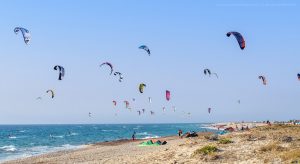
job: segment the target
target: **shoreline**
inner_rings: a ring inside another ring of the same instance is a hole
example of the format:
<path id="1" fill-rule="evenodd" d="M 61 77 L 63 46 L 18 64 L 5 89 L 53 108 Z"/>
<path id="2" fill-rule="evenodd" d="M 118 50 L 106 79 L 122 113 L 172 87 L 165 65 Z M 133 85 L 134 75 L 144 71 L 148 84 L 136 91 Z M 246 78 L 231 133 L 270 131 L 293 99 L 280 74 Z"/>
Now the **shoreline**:
<path id="1" fill-rule="evenodd" d="M 101 160 L 103 163 L 103 159 L 99 159 L 92 154 L 98 153 L 100 154 L 99 156 L 104 158 L 111 157 L 106 160 L 115 160 L 111 163 L 118 163 L 113 155 L 121 152 L 120 156 L 124 156 L 133 155 L 129 152 L 132 151 L 137 153 L 141 153 L 138 151 L 146 151 L 143 153 L 151 153 L 151 151 L 158 151 L 154 148 L 156 148 L 161 151 L 169 149 L 174 149 L 174 145 L 182 145 L 186 142 L 190 142 L 191 140 L 187 138 L 182 139 L 175 135 L 170 135 L 157 138 L 141 139 L 136 139 L 134 142 L 130 139 L 122 139 L 110 141 L 106 141 L 83 145 L 84 147 L 66 150 L 61 150 L 52 152 L 48 152 L 31 156 L 30 157 L 18 158 L 1 162 L 6 163 L 57 163 L 52 161 L 62 160 L 69 164 L 68 160 L 73 162 L 70 163 L 81 163 L 85 161 L 87 157 L 92 156 L 93 162 Z M 236 126 L 240 127 L 245 125 L 250 126 L 250 130 L 257 127 L 261 127 L 267 124 L 252 122 L 247 123 L 219 123 L 211 124 L 207 127 L 203 127 L 208 131 L 203 131 L 197 132 L 198 136 L 203 136 L 215 134 L 216 130 L 215 128 L 221 125 L 225 128 L 229 127 Z M 147 147 L 147 150 L 152 150 L 149 152 L 142 148 L 138 147 L 139 143 L 149 140 L 153 140 L 168 141 L 167 145 L 163 145 L 158 147 Z M 229 135 L 234 135 L 240 133 L 247 133 L 250 131 L 234 131 L 233 133 L 229 133 Z M 253 123 L 256 126 L 252 126 Z M 129 151 L 123 151 L 127 149 Z M 191 138 L 192 140 L 195 138 Z M 214 129 L 211 131 L 209 130 Z"/>
<path id="2" fill-rule="evenodd" d="M 130 143 L 135 143 L 150 140 L 173 140 L 174 138 L 176 139 L 179 137 L 176 135 L 167 135 L 169 136 L 164 136 L 156 138 L 156 137 L 141 139 L 137 139 L 134 141 L 133 141 L 130 139 L 121 139 L 109 141 L 104 141 L 98 142 L 91 144 L 77 145 L 77 148 L 73 148 L 60 150 L 56 150 L 48 152 L 38 154 L 30 156 L 22 157 L 17 157 L 13 159 L 6 160 L 0 162 L 8 163 L 16 161 L 20 161 L 33 158 L 42 158 L 46 156 L 56 156 L 60 154 L 75 153 L 73 152 L 79 151 L 83 151 L 87 149 L 99 146 L 117 146 Z M 211 134 L 217 132 L 217 130 L 216 126 L 224 124 L 227 126 L 229 126 L 233 123 L 217 123 L 213 124 L 207 124 L 208 126 L 202 127 L 200 128 L 206 129 L 198 132 L 196 133 L 201 135 L 211 133 Z M 241 123 L 237 123 L 237 124 L 241 124 Z M 251 124 L 253 124 L 252 121 Z M 243 123 L 243 124 L 247 124 L 245 123 Z"/>
<path id="3" fill-rule="evenodd" d="M 63 152 L 73 151 L 76 150 L 83 149 L 91 145 L 92 144 L 84 144 L 82 145 L 69 145 L 71 146 L 70 148 L 66 148 L 61 146 L 62 147 L 53 147 L 52 149 L 45 152 L 40 152 L 35 154 L 27 155 L 21 154 L 12 156 L 11 158 L 0 160 L 0 164 L 8 162 L 17 160 L 21 160 L 33 157 L 49 154 Z M 70 144 L 65 144 L 68 145 Z"/>
<path id="4" fill-rule="evenodd" d="M 117 146 L 132 143 L 138 143 L 149 140 L 173 140 L 179 137 L 176 135 L 169 135 L 167 136 L 157 137 L 141 139 L 135 139 L 134 141 L 131 139 L 122 139 L 107 141 L 103 141 L 90 144 L 76 145 L 75 147 L 77 148 L 67 148 L 60 150 L 56 150 L 34 155 L 23 157 L 17 157 L 13 159 L 11 159 L 0 161 L 1 164 L 18 162 L 19 161 L 28 160 L 46 157 L 47 156 L 54 156 L 64 154 L 73 153 L 83 151 L 94 147 L 101 146 Z M 214 133 L 209 131 L 205 132 L 201 131 L 202 132 L 197 132 L 197 134 L 206 134 L 210 133 Z"/>
<path id="5" fill-rule="evenodd" d="M 111 140 L 95 141 L 95 142 L 78 145 L 74 144 L 67 144 L 55 146 L 56 147 L 50 146 L 39 146 L 32 147 L 33 151 L 29 150 L 25 152 L 24 150 L 28 148 L 18 148 L 18 147 L 13 145 L 13 144 L 8 146 L 13 146 L 13 152 L 15 152 L 15 154 L 9 154 L 9 150 L 6 152 L 8 152 L 8 156 L 3 156 L 3 157 L 0 161 L 0 163 L 8 162 L 10 161 L 21 160 L 33 157 L 50 154 L 58 152 L 68 152 L 77 150 L 95 145 L 110 145 L 110 146 L 118 144 L 131 142 L 131 138 L 123 138 L 119 139 Z M 154 139 L 162 139 L 168 137 L 172 137 L 176 136 L 176 132 L 171 135 L 170 134 L 165 136 L 156 135 L 148 136 L 140 136 L 135 140 L 140 141 Z M 206 127 L 199 126 L 202 130 L 199 131 L 211 131 Z M 203 125 L 211 125 L 211 123 L 206 123 Z M 37 147 L 38 151 L 34 148 Z M 30 148 L 27 149 L 31 149 L 31 146 Z M 190 123 L 185 123 L 188 124 Z"/>

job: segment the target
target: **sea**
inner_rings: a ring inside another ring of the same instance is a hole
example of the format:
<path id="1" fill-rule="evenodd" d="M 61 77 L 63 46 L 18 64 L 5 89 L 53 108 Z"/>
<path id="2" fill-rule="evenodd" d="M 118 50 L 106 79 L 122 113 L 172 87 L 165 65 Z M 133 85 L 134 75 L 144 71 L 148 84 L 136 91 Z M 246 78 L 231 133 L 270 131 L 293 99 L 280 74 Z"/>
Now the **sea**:
<path id="1" fill-rule="evenodd" d="M 210 124 L 204 123 L 186 123 L 184 124 L 96 124 L 62 125 L 0 125 L 0 163 L 5 161 L 33 156 L 56 151 L 74 149 L 80 148 L 92 143 L 111 141 L 125 139 L 130 139 L 133 133 L 136 132 L 136 139 L 145 139 L 156 138 L 164 136 L 176 135 L 179 129 L 183 130 L 183 132 L 192 131 L 210 131 L 217 132 L 214 130 L 209 128 Z"/>

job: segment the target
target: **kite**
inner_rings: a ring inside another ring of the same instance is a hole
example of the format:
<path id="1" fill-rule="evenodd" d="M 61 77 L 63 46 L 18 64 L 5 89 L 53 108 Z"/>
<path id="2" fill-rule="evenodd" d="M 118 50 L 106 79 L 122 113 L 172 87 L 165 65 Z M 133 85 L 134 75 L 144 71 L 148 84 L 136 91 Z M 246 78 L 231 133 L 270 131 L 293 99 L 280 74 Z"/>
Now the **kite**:
<path id="1" fill-rule="evenodd" d="M 54 65 L 54 70 L 59 70 L 59 75 L 58 80 L 62 80 L 62 78 L 63 78 L 65 74 L 65 70 L 64 67 L 57 65 L 55 67 Z"/>
<path id="2" fill-rule="evenodd" d="M 207 75 L 208 73 L 209 77 L 211 75 L 211 71 L 208 69 L 204 69 L 204 74 Z"/>
<path id="3" fill-rule="evenodd" d="M 125 104 L 125 106 L 128 110 L 129 108 L 129 102 L 125 100 L 124 102 Z"/>
<path id="4" fill-rule="evenodd" d="M 100 67 L 103 67 L 101 66 L 106 65 L 110 67 L 111 71 L 110 72 L 110 76 L 113 72 L 113 68 L 112 64 L 108 62 L 105 62 L 101 64 Z"/>
<path id="5" fill-rule="evenodd" d="M 144 87 L 146 87 L 146 84 L 142 83 L 139 85 L 139 92 L 142 93 L 144 92 Z"/>
<path id="6" fill-rule="evenodd" d="M 234 35 L 239 44 L 239 45 L 242 51 L 245 47 L 245 41 L 243 37 L 240 33 L 236 32 L 229 32 L 226 34 L 228 38 L 229 37 L 232 35 Z"/>
<path id="7" fill-rule="evenodd" d="M 52 90 L 47 90 L 46 93 L 50 93 L 49 92 L 51 93 L 51 97 L 53 100 L 54 96 L 54 91 Z"/>
<path id="8" fill-rule="evenodd" d="M 155 114 L 154 111 L 150 111 L 150 114 L 153 115 Z"/>
<path id="9" fill-rule="evenodd" d="M 265 77 L 266 76 L 259 76 L 259 79 L 261 79 L 263 83 L 263 85 L 267 85 L 267 81 Z"/>
<path id="10" fill-rule="evenodd" d="M 122 82 L 123 78 L 122 73 L 118 72 L 115 72 L 114 75 L 117 76 L 118 74 L 119 78 L 119 82 Z"/>
<path id="11" fill-rule="evenodd" d="M 31 39 L 31 36 L 29 30 L 26 29 L 21 27 L 16 27 L 14 30 L 15 34 L 18 34 L 20 30 L 22 33 L 25 44 L 28 44 Z"/>
<path id="12" fill-rule="evenodd" d="M 169 101 L 171 96 L 170 91 L 168 90 L 166 90 L 166 100 Z"/>
<path id="13" fill-rule="evenodd" d="M 141 49 L 145 50 L 148 54 L 150 57 L 150 50 L 146 45 L 142 45 L 138 48 Z"/>

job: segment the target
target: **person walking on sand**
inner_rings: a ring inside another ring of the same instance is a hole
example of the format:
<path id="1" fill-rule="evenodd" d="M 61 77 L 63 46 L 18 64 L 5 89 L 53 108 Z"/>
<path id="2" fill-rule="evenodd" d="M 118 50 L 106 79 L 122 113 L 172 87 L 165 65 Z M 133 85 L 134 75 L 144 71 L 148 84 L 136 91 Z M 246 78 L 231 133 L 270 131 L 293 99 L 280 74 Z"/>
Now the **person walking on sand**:
<path id="1" fill-rule="evenodd" d="M 132 135 L 132 139 L 134 142 L 135 138 L 136 132 L 134 130 L 134 133 Z"/>

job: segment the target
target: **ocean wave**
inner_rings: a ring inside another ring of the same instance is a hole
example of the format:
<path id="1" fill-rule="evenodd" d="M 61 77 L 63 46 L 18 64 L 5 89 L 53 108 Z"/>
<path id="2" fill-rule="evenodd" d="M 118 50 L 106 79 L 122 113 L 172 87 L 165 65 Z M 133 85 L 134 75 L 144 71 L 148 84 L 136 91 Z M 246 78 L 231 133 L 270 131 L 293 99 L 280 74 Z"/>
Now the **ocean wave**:
<path id="1" fill-rule="evenodd" d="M 36 154 L 48 152 L 50 149 L 50 147 L 48 146 L 32 146 L 34 147 L 27 148 L 23 150 L 21 150 L 25 152 L 24 154 L 36 155 L 34 154 Z"/>
<path id="2" fill-rule="evenodd" d="M 137 126 L 132 129 L 136 129 L 135 130 L 142 128 L 140 127 L 144 127 L 140 125 Z"/>
<path id="3" fill-rule="evenodd" d="M 200 125 L 196 125 L 202 128 L 203 127 L 209 127 L 213 125 L 211 124 L 198 124 Z"/>
<path id="4" fill-rule="evenodd" d="M 136 133 L 137 137 L 137 138 L 142 139 L 146 139 L 159 138 L 160 136 L 148 133 L 149 132 L 138 132 L 140 133 Z M 138 137 L 139 136 L 141 137 Z"/>
<path id="5" fill-rule="evenodd" d="M 23 133 L 27 132 L 25 131 L 27 130 L 21 130 L 18 132 Z"/>
<path id="6" fill-rule="evenodd" d="M 147 136 L 142 138 L 140 139 L 147 139 L 160 138 L 160 136 Z"/>
<path id="7" fill-rule="evenodd" d="M 36 146 L 22 150 L 22 151 L 26 153 L 23 154 L 29 154 L 34 155 L 46 153 L 58 151 L 63 150 L 68 150 L 84 147 L 84 145 L 77 145 L 63 144 L 65 145 L 58 146 L 52 147 L 54 146 Z"/>
<path id="8" fill-rule="evenodd" d="M 200 127 L 204 129 L 214 130 L 218 130 L 218 128 L 216 127 Z"/>
<path id="9" fill-rule="evenodd" d="M 62 135 L 57 135 L 59 136 L 52 135 L 53 138 L 64 138 L 64 136 Z"/>
<path id="10" fill-rule="evenodd" d="M 80 134 L 73 132 L 71 133 L 65 135 L 67 136 L 76 136 Z"/>
<path id="11" fill-rule="evenodd" d="M 7 138 L 12 139 L 16 139 L 18 137 L 14 136 L 10 136 Z"/>
<path id="12" fill-rule="evenodd" d="M 69 135 L 74 136 L 78 135 L 78 133 L 72 133 Z"/>
<path id="13" fill-rule="evenodd" d="M 150 135 L 146 132 L 139 132 L 141 133 L 136 133 L 136 135 Z"/>
<path id="14" fill-rule="evenodd" d="M 6 152 L 13 152 L 17 151 L 16 147 L 13 145 L 6 145 L 8 146 L 4 146 L 0 147 L 0 153 L 1 151 Z"/>
<path id="15" fill-rule="evenodd" d="M 11 145 L 0 147 L 0 152 L 1 154 L 2 150 L 7 153 L 15 152 L 14 153 L 14 155 L 7 156 L 3 157 L 0 158 L 0 163 L 6 161 L 12 160 L 20 158 L 25 158 L 34 156 L 42 154 L 54 152 L 64 150 L 71 150 L 75 149 L 82 148 L 86 147 L 86 145 L 75 145 L 65 144 L 57 147 L 45 146 L 36 146 L 28 148 L 24 148 L 17 151 L 17 150 L 14 145 Z"/>
<path id="16" fill-rule="evenodd" d="M 107 132 L 115 132 L 119 130 L 102 130 L 100 131 Z"/>
<path id="17" fill-rule="evenodd" d="M 81 148 L 85 147 L 85 145 L 73 145 L 69 144 L 66 144 L 62 145 L 59 149 L 63 148 L 64 151 L 66 149 L 67 150 Z"/>
<path id="18" fill-rule="evenodd" d="M 26 138 L 30 136 L 27 136 L 23 135 L 25 136 L 17 136 L 19 137 L 13 136 L 16 137 L 11 139 L 13 139 Z"/>
<path id="19" fill-rule="evenodd" d="M 209 124 L 205 125 L 199 126 L 200 128 L 205 129 L 214 130 L 218 130 L 218 128 L 211 125 L 212 124 Z"/>

